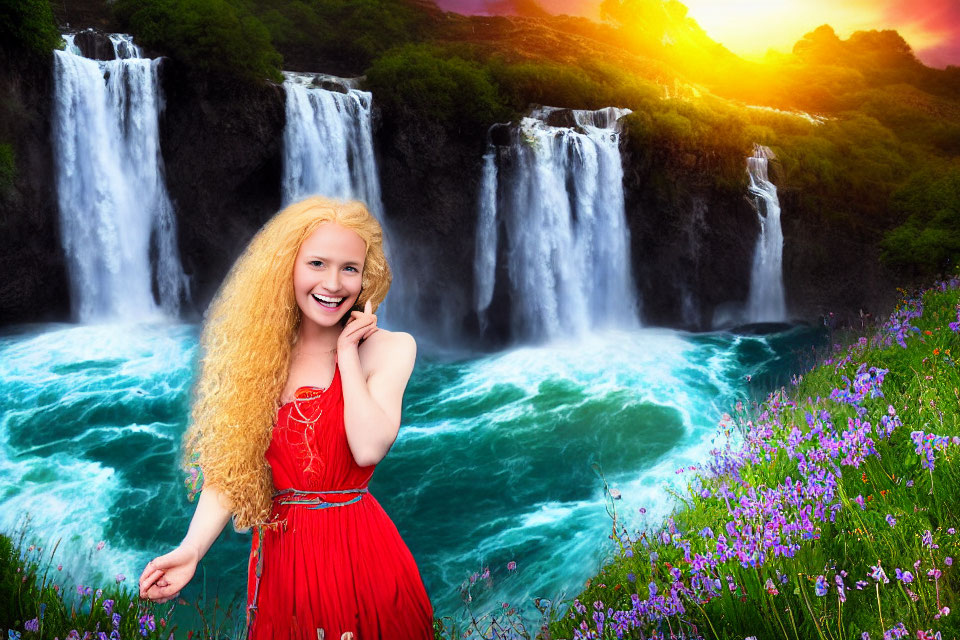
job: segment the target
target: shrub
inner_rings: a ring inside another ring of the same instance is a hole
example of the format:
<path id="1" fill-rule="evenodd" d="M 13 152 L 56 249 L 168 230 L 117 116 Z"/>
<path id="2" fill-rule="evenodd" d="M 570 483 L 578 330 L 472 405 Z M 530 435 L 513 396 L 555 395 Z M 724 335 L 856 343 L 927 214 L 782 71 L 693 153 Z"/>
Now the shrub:
<path id="1" fill-rule="evenodd" d="M 53 16 L 48 0 L 0 0 L 0 47 L 6 48 L 12 52 L 25 52 L 35 55 L 45 55 L 62 46 L 62 40 Z"/>
<path id="2" fill-rule="evenodd" d="M 364 69 L 378 56 L 390 49 L 421 37 L 423 33 L 423 15 L 405 3 L 394 0 L 270 0 L 262 2 L 252 2 L 248 0 L 245 5 L 253 15 L 257 16 L 267 28 L 274 44 L 283 51 L 296 52 L 298 59 L 340 60 L 357 69 Z"/>
<path id="3" fill-rule="evenodd" d="M 386 53 L 375 61 L 366 74 L 366 88 L 372 91 L 385 111 L 395 114 L 414 112 L 419 116 L 437 121 L 449 130 L 463 128 L 480 132 L 494 122 L 508 115 L 497 88 L 486 69 L 478 64 L 456 57 L 446 58 L 434 46 L 419 44 L 409 44 Z"/>
<path id="4" fill-rule="evenodd" d="M 901 188 L 895 192 L 892 199 L 895 209 L 905 220 L 901 225 L 888 232 L 881 243 L 881 260 L 888 265 L 905 267 L 920 275 L 936 274 L 948 271 L 960 260 L 960 168 L 952 166 L 942 170 L 928 169 L 918 172 Z"/>
<path id="5" fill-rule="evenodd" d="M 256 17 L 224 0 L 117 0 L 115 10 L 119 19 L 144 47 L 156 50 L 201 71 L 225 74 L 246 81 L 271 80 L 282 81 L 280 70 L 282 58 L 271 43 L 269 31 Z"/>

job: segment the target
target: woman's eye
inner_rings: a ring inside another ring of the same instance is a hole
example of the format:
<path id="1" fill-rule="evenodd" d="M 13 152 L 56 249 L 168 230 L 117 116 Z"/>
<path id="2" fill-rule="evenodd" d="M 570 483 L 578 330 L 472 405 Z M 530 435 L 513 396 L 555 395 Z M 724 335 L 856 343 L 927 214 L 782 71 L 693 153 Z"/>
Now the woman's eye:
<path id="1" fill-rule="evenodd" d="M 315 261 L 310 261 L 308 264 L 316 266 L 318 266 L 322 264 L 322 262 L 318 260 L 313 260 Z"/>
<path id="2" fill-rule="evenodd" d="M 357 270 L 355 267 L 349 266 L 345 268 L 350 269 L 354 271 L 358 271 Z"/>

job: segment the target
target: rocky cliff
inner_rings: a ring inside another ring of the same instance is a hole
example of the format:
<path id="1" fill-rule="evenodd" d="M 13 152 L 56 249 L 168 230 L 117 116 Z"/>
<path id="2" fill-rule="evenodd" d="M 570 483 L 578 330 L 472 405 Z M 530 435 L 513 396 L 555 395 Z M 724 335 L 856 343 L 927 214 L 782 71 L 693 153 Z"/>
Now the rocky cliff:
<path id="1" fill-rule="evenodd" d="M 52 64 L 50 58 L 5 54 L 0 48 L 0 141 L 11 145 L 14 153 L 15 175 L 12 187 L 5 193 L 0 193 L 0 302 L 0 324 L 69 320 L 70 303 L 65 258 L 58 232 L 58 216 L 53 159 L 50 144 L 51 113 L 53 102 Z"/>

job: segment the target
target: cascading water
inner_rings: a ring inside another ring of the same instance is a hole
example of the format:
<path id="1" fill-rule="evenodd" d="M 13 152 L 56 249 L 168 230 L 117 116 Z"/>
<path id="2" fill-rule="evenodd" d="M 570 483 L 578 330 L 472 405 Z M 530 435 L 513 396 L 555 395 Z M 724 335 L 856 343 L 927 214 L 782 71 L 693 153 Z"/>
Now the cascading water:
<path id="1" fill-rule="evenodd" d="M 382 222 L 383 209 L 376 163 L 374 154 L 371 118 L 372 94 L 351 87 L 345 92 L 324 89 L 314 83 L 319 75 L 285 72 L 286 108 L 286 124 L 284 132 L 283 200 L 284 206 L 309 195 L 321 195 L 340 199 L 354 198 L 364 201 L 372 213 Z M 336 78 L 336 83 L 349 87 L 351 80 Z"/>
<path id="2" fill-rule="evenodd" d="M 283 201 L 285 205 L 312 194 L 343 199 L 362 200 L 384 228 L 384 247 L 393 275 L 389 306 L 386 302 L 377 309 L 378 324 L 399 327 L 411 326 L 413 320 L 409 302 L 416 299 L 416 280 L 403 274 L 412 272 L 404 267 L 409 261 L 391 240 L 394 234 L 385 220 L 373 143 L 371 110 L 373 94 L 353 88 L 354 80 L 319 74 L 284 72 L 286 96 L 286 123 L 284 133 Z"/>
<path id="3" fill-rule="evenodd" d="M 162 158 L 160 153 L 158 116 L 163 103 L 158 82 L 158 60 L 144 58 L 130 36 L 114 33 L 110 37 L 116 60 L 98 61 L 83 57 L 71 34 L 66 36 L 67 50 L 54 52 L 55 91 L 53 132 L 62 243 L 67 257 L 73 318 L 79 322 L 151 320 L 178 316 L 182 296 L 189 299 L 189 284 L 180 264 L 173 208 L 166 191 Z M 151 251 L 157 258 L 152 266 Z"/>
<path id="4" fill-rule="evenodd" d="M 761 229 L 754 254 L 751 276 L 747 316 L 748 322 L 778 322 L 786 320 L 786 311 L 782 272 L 782 260 L 783 238 L 780 219 L 780 209 L 776 186 L 768 179 L 768 161 L 775 156 L 770 149 L 761 145 L 754 145 L 754 156 L 747 158 L 747 170 L 750 181 L 748 189 L 753 198 Z"/>
<path id="5" fill-rule="evenodd" d="M 633 282 L 622 187 L 623 171 L 619 152 L 617 120 L 630 111 L 612 108 L 595 111 L 571 111 L 541 106 L 511 131 L 512 142 L 508 147 L 488 147 L 480 193 L 475 268 L 475 308 L 483 324 L 495 287 L 498 215 L 503 220 L 506 238 L 513 337 L 523 339 L 543 339 L 605 326 L 639 327 L 637 294 Z"/>

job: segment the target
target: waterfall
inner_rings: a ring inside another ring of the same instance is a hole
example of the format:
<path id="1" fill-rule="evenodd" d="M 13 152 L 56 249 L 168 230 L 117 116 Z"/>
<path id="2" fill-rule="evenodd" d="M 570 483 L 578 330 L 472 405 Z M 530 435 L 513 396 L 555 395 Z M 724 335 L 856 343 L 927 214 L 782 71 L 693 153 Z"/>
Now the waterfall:
<path id="1" fill-rule="evenodd" d="M 536 340 L 585 331 L 601 326 L 639 327 L 637 296 L 631 272 L 628 229 L 625 218 L 617 120 L 630 111 L 611 108 L 595 111 L 574 111 L 540 106 L 510 131 L 511 144 L 486 153 L 479 205 L 475 271 L 476 281 L 475 309 L 482 319 L 488 310 L 494 288 L 497 250 L 497 218 L 503 220 L 511 305 L 511 329 L 515 338 Z"/>
<path id="2" fill-rule="evenodd" d="M 760 226 L 760 232 L 754 254 L 751 275 L 749 299 L 747 309 L 748 322 L 777 322 L 786 320 L 786 311 L 782 272 L 782 258 L 783 238 L 780 220 L 780 208 L 776 187 L 768 178 L 768 160 L 774 158 L 773 152 L 765 146 L 755 145 L 753 156 L 747 159 L 747 170 L 749 177 L 748 192 L 752 195 Z"/>
<path id="3" fill-rule="evenodd" d="M 283 199 L 284 206 L 312 194 L 336 198 L 362 200 L 376 217 L 383 223 L 383 209 L 373 143 L 371 118 L 372 94 L 349 87 L 349 80 L 334 79 L 348 88 L 346 92 L 325 89 L 315 84 L 319 75 L 285 72 L 286 108 L 286 124 L 284 132 Z"/>
<path id="4" fill-rule="evenodd" d="M 180 264 L 174 212 L 165 187 L 164 169 L 159 144 L 158 116 L 163 103 L 158 81 L 158 60 L 146 59 L 128 35 L 114 34 L 109 37 L 116 60 L 98 61 L 82 57 L 72 35 L 66 35 L 67 50 L 54 52 L 54 75 L 55 79 L 52 135 L 55 159 L 61 236 L 67 260 L 73 318 L 81 322 L 154 320 L 178 315 L 182 295 L 189 300 L 189 284 Z"/>

